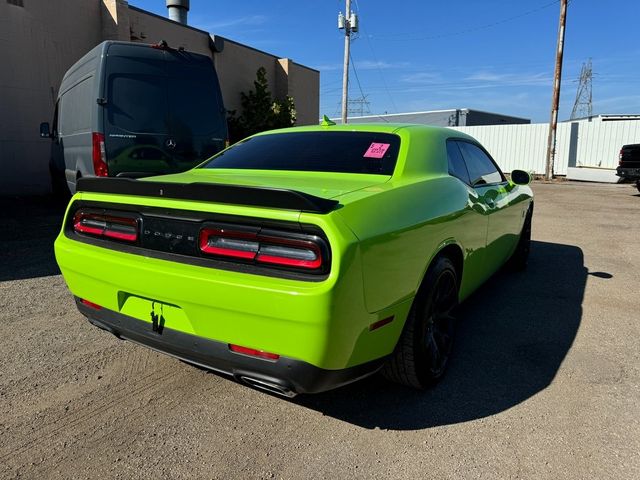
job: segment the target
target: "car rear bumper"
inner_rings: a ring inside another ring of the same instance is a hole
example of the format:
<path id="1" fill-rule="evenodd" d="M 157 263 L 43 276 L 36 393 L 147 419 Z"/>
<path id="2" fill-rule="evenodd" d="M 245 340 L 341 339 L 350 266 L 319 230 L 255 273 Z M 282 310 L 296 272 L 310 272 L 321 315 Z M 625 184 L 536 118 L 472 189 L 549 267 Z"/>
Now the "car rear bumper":
<path id="1" fill-rule="evenodd" d="M 374 373 L 382 367 L 386 358 L 381 358 L 352 367 L 335 370 L 324 369 L 302 361 L 281 356 L 276 360 L 266 360 L 232 352 L 228 344 L 167 328 L 162 328 L 159 333 L 152 328 L 152 324 L 105 308 L 96 308 L 83 304 L 80 298 L 75 297 L 78 309 L 92 324 L 113 334 L 119 338 L 131 341 L 202 367 L 232 376 L 237 380 L 269 392 L 291 397 L 298 393 L 316 393 L 332 389 L 347 384 Z"/>
<path id="2" fill-rule="evenodd" d="M 635 168 L 617 167 L 616 174 L 618 176 L 629 179 L 633 180 L 637 180 L 640 179 L 640 168 Z"/>

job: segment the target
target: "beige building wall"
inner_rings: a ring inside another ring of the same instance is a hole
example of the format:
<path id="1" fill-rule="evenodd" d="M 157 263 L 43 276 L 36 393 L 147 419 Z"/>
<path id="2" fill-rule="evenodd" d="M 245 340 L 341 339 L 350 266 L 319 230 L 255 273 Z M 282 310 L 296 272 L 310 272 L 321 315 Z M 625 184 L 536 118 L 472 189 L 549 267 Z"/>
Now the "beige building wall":
<path id="1" fill-rule="evenodd" d="M 296 109 L 298 125 L 309 125 L 318 124 L 319 114 L 319 72 L 289 60 L 288 64 L 287 87 L 288 95 L 294 98 Z"/>
<path id="2" fill-rule="evenodd" d="M 207 32 L 179 24 L 128 5 L 127 0 L 15 0 L 11 3 L 0 0 L 0 115 L 0 195 L 44 194 L 50 191 L 50 180 L 48 166 L 51 141 L 39 138 L 39 123 L 52 120 L 58 89 L 64 73 L 85 53 L 103 40 L 119 40 L 152 43 L 165 39 L 171 47 L 183 47 L 188 50 L 212 56 L 217 70 L 226 107 L 231 110 L 240 108 L 240 92 L 252 89 L 257 69 L 261 66 L 265 67 L 272 92 L 280 98 L 288 94 L 294 98 L 298 116 L 298 124 L 317 124 L 319 97 L 319 72 L 224 38 L 224 50 L 214 53 L 212 40 Z"/>
<path id="3" fill-rule="evenodd" d="M 182 47 L 187 50 L 202 54 L 211 56 L 212 52 L 210 46 L 210 37 L 208 33 L 200 30 L 179 24 L 157 16 L 136 8 L 129 7 L 129 21 L 130 29 L 128 41 L 134 41 L 146 43 L 156 43 L 162 40 L 167 41 L 168 45 L 174 48 Z"/>
<path id="4" fill-rule="evenodd" d="M 39 122 L 51 121 L 58 89 L 62 78 L 67 69 L 86 52 L 101 41 L 101 2 L 84 0 L 28 1 L 24 0 L 23 7 L 0 1 L 0 98 L 0 195 L 44 193 L 49 191 L 48 159 L 50 150 L 50 140 L 39 138 Z"/>
<path id="5" fill-rule="evenodd" d="M 273 56 L 224 38 L 224 48 L 222 52 L 214 54 L 214 61 L 219 78 L 223 97 L 227 110 L 236 110 L 240 115 L 241 103 L 241 97 L 240 92 L 247 92 L 255 87 L 253 83 L 256 78 L 256 72 L 261 66 L 265 68 L 270 89 L 275 95 L 275 91 L 278 57 Z"/>

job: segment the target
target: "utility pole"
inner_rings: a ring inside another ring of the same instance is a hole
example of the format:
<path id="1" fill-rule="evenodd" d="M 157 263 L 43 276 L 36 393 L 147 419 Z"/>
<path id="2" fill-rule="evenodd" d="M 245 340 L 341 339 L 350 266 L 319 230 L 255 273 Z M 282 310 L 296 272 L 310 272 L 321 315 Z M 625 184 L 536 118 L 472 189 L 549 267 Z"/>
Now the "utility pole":
<path id="1" fill-rule="evenodd" d="M 545 179 L 549 181 L 553 179 L 553 172 L 555 156 L 557 122 L 561 81 L 565 30 L 567 9 L 568 0 L 561 0 L 561 4 L 556 55 L 556 59 L 551 110 L 546 160 Z"/>
<path id="2" fill-rule="evenodd" d="M 347 124 L 348 102 L 348 84 L 349 68 L 350 50 L 351 34 L 358 31 L 358 20 L 357 15 L 351 12 L 351 0 L 346 0 L 346 13 L 344 16 L 340 11 L 338 18 L 338 28 L 345 31 L 344 59 L 343 78 L 342 105 L 342 124 Z"/>

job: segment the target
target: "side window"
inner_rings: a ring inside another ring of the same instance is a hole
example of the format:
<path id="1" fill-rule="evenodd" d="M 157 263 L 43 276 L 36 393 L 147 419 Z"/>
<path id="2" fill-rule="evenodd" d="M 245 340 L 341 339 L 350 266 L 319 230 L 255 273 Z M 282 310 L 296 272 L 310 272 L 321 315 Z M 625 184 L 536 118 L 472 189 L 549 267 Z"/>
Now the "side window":
<path id="1" fill-rule="evenodd" d="M 446 144 L 447 148 L 448 166 L 449 174 L 459 179 L 470 186 L 471 184 L 468 171 L 458 145 L 455 141 L 448 140 Z"/>
<path id="2" fill-rule="evenodd" d="M 505 178 L 491 159 L 481 148 L 471 143 L 462 141 L 456 142 L 459 146 L 467 167 L 472 186 L 504 182 Z"/>
<path id="3" fill-rule="evenodd" d="M 92 103 L 91 98 L 93 83 L 93 77 L 89 77 L 74 86 L 63 94 L 60 100 L 60 114 L 58 128 L 60 133 L 66 135 L 87 132 L 91 131 L 91 114 L 93 102 Z"/>

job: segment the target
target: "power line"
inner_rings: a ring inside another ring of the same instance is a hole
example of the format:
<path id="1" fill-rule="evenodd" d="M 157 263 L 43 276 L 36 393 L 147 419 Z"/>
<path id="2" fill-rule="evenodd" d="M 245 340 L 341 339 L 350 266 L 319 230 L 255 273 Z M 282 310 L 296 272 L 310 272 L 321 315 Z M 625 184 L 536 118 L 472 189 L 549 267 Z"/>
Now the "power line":
<path id="1" fill-rule="evenodd" d="M 415 41 L 436 39 L 462 35 L 475 32 L 481 30 L 490 28 L 533 14 L 557 4 L 561 1 L 559 0 L 555 0 L 539 7 L 504 19 L 454 32 L 444 33 L 427 36 L 415 36 L 418 32 L 384 35 L 373 35 L 373 38 L 387 39 L 389 41 Z M 407 37 L 405 38 L 398 38 L 400 37 Z"/>
<path id="2" fill-rule="evenodd" d="M 390 101 L 393 107 L 395 112 L 398 113 L 397 107 L 390 92 L 385 78 L 380 67 L 380 64 L 378 60 L 377 56 L 375 52 L 370 38 L 361 28 L 361 30 L 364 35 L 366 39 L 370 49 L 380 77 L 383 83 L 385 90 Z M 358 10 L 358 13 L 360 13 L 360 9 L 358 0 L 355 0 L 356 6 Z"/>
<path id="3" fill-rule="evenodd" d="M 359 78 L 355 64 L 352 56 L 350 52 L 350 56 L 351 66 L 352 66 L 359 90 L 363 98 L 365 97 Z"/>
<path id="4" fill-rule="evenodd" d="M 358 114 L 362 116 L 366 113 L 370 113 L 369 107 L 370 103 L 367 99 L 367 95 L 364 94 L 354 61 L 352 56 L 350 52 L 350 61 L 356 80 L 361 96 L 359 99 L 349 99 L 347 105 L 349 113 L 353 113 Z"/>

